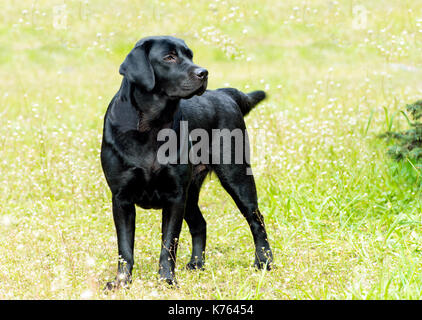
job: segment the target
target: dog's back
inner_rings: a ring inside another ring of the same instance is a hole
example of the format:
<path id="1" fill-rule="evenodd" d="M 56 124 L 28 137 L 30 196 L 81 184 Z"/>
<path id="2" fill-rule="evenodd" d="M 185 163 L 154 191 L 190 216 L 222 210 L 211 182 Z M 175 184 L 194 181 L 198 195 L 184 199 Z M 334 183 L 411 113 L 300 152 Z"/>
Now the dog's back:
<path id="1" fill-rule="evenodd" d="M 260 102 L 266 98 L 266 93 L 260 90 L 251 92 L 246 94 L 234 88 L 222 88 L 217 90 L 225 93 L 232 97 L 239 107 L 244 117 Z"/>
<path id="2" fill-rule="evenodd" d="M 265 99 L 266 95 L 264 91 L 256 91 L 246 94 L 234 88 L 222 88 L 215 90 L 208 90 L 201 96 L 195 96 L 190 99 L 185 100 L 181 100 L 180 108 L 184 116 L 184 120 L 188 121 L 190 130 L 197 128 L 201 128 L 206 130 L 211 129 L 225 128 L 230 129 L 236 128 L 245 129 L 244 118 L 258 103 Z"/>

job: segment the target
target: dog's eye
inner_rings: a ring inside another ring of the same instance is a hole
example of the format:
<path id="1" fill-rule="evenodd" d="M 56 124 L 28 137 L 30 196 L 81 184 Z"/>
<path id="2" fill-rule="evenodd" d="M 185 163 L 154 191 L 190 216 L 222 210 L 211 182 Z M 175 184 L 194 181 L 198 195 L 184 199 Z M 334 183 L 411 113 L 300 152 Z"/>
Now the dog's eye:
<path id="1" fill-rule="evenodd" d="M 176 55 L 171 53 L 172 54 L 166 54 L 168 55 L 164 56 L 163 60 L 169 62 L 175 62 L 177 61 L 177 57 Z"/>

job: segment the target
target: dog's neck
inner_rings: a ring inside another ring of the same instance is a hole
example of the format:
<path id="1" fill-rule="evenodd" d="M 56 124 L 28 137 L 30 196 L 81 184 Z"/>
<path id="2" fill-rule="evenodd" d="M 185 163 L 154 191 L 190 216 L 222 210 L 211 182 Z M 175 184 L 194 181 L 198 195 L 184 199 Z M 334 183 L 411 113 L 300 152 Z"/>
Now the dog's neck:
<path id="1" fill-rule="evenodd" d="M 132 84 L 129 84 L 130 99 L 137 110 L 139 119 L 138 124 L 138 130 L 142 132 L 148 131 L 153 128 L 159 127 L 172 122 L 175 114 L 179 107 L 180 99 L 171 99 L 167 96 L 158 92 L 145 92 L 138 87 Z"/>

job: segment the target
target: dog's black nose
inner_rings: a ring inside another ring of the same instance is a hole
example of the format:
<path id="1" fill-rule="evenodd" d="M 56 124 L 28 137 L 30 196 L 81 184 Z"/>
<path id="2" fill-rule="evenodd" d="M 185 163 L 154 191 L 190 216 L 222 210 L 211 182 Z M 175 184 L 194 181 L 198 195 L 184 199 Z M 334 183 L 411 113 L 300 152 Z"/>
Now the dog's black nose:
<path id="1" fill-rule="evenodd" d="M 194 72 L 197 77 L 201 79 L 201 80 L 206 78 L 208 75 L 208 70 L 207 70 L 203 68 L 196 68 Z"/>

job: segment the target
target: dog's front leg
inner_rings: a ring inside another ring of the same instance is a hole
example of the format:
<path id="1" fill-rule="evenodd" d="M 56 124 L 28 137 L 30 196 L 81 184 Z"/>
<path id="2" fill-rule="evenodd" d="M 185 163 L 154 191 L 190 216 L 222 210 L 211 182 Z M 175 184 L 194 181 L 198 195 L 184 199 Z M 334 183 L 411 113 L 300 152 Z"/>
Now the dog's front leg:
<path id="1" fill-rule="evenodd" d="M 171 285 L 175 284 L 175 276 L 174 272 L 176 260 L 177 246 L 184 216 L 185 206 L 185 202 L 179 202 L 171 205 L 163 209 L 162 216 L 162 244 L 159 262 L 159 274 L 161 279 L 166 280 L 167 283 Z"/>
<path id="2" fill-rule="evenodd" d="M 133 253 L 134 249 L 135 224 L 136 210 L 134 204 L 120 199 L 116 196 L 114 194 L 112 198 L 113 210 L 113 216 L 117 235 L 119 259 L 117 275 L 114 281 L 107 283 L 106 289 L 111 289 L 118 288 L 122 286 L 124 287 L 131 283 L 131 277 L 134 261 Z"/>

